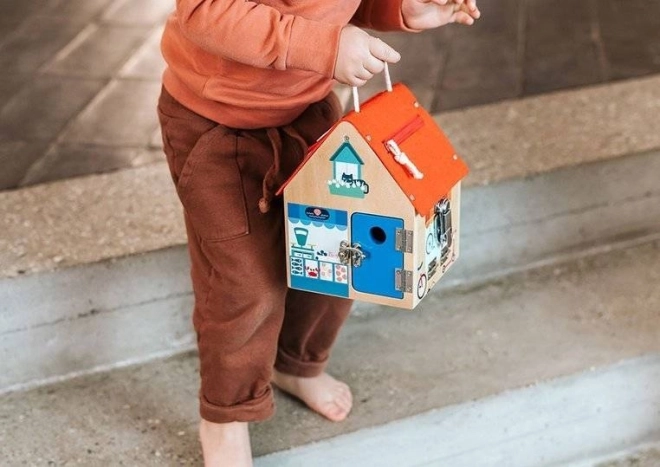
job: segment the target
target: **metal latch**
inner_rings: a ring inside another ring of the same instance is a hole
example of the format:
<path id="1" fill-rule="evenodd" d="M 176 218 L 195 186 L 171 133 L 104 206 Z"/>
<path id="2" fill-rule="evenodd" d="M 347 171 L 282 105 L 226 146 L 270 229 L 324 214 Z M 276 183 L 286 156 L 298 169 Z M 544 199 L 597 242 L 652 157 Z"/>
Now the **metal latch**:
<path id="1" fill-rule="evenodd" d="M 435 209 L 436 218 L 435 223 L 436 236 L 441 252 L 441 260 L 443 263 L 448 256 L 453 242 L 453 238 L 451 204 L 447 198 L 441 200 L 436 204 Z"/>
<path id="2" fill-rule="evenodd" d="M 413 231 L 400 228 L 396 228 L 395 233 L 395 247 L 396 251 L 402 251 L 408 253 L 413 253 Z"/>
<path id="3" fill-rule="evenodd" d="M 400 269 L 395 269 L 395 290 L 408 293 L 412 293 L 413 285 L 413 272 L 408 270 Z"/>
<path id="4" fill-rule="evenodd" d="M 353 267 L 360 267 L 365 257 L 364 251 L 362 252 L 360 243 L 355 243 L 351 246 L 349 242 L 344 240 L 340 242 L 339 254 L 338 254 L 341 264 L 347 265 L 351 265 L 351 263 Z"/>

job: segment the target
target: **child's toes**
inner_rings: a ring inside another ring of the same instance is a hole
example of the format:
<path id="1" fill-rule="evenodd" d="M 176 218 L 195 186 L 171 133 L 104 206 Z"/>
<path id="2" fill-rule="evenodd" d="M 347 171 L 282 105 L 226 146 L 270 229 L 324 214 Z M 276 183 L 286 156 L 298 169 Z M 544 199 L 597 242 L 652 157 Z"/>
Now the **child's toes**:
<path id="1" fill-rule="evenodd" d="M 352 403 L 353 399 L 353 397 L 352 392 L 348 386 L 345 386 L 345 392 L 350 402 Z"/>
<path id="2" fill-rule="evenodd" d="M 342 393 L 342 394 L 346 394 L 348 397 L 352 398 L 352 393 L 349 386 L 348 385 L 344 383 L 340 383 L 337 387 L 338 391 Z"/>
<path id="3" fill-rule="evenodd" d="M 335 400 L 335 404 L 343 410 L 343 411 L 348 412 L 351 410 L 352 405 L 350 401 L 344 398 L 338 398 Z"/>
<path id="4" fill-rule="evenodd" d="M 336 402 L 331 402 L 324 407 L 323 414 L 329 419 L 336 422 L 344 420 L 348 414 L 348 410 L 346 409 Z"/>
<path id="5" fill-rule="evenodd" d="M 342 388 L 338 388 L 335 394 L 336 399 L 341 402 L 343 406 L 350 408 L 352 404 L 352 395 L 350 391 L 346 389 Z"/>
<path id="6" fill-rule="evenodd" d="M 350 412 L 350 406 L 345 406 L 342 404 L 337 404 L 338 409 L 337 414 L 337 420 L 340 421 L 344 420 L 348 415 Z"/>

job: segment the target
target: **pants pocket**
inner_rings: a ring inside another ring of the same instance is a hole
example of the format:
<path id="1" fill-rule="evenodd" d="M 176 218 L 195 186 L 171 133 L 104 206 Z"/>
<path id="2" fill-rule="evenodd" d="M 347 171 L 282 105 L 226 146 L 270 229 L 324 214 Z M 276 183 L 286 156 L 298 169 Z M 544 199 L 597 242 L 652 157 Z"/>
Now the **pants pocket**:
<path id="1" fill-rule="evenodd" d="M 237 137 L 234 133 L 222 126 L 217 126 L 200 137 L 186 159 L 177 182 L 177 191 L 187 214 L 197 235 L 206 242 L 218 242 L 243 236 L 249 234 L 249 226 L 242 178 L 237 159 L 236 144 Z"/>

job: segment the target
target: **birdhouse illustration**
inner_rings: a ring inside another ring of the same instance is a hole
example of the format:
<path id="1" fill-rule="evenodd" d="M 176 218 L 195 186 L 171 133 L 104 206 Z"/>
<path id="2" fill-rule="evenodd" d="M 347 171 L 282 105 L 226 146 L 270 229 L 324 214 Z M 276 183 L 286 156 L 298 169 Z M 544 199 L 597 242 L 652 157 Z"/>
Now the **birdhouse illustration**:
<path id="1" fill-rule="evenodd" d="M 373 97 L 334 125 L 309 151 L 303 162 L 280 190 L 283 195 L 285 210 L 288 282 L 291 288 L 355 299 L 413 310 L 457 259 L 459 250 L 460 181 L 467 175 L 468 169 L 432 117 L 420 107 L 414 95 L 400 83 Z"/>

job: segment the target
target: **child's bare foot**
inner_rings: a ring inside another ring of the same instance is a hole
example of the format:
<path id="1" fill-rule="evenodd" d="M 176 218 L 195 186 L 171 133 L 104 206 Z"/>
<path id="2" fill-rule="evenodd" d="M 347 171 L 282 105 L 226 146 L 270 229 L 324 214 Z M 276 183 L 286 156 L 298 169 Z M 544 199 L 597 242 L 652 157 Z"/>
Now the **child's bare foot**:
<path id="1" fill-rule="evenodd" d="M 300 399 L 313 410 L 334 422 L 345 420 L 352 407 L 352 394 L 349 387 L 344 383 L 337 380 L 325 372 L 319 376 L 307 378 L 288 375 L 274 370 L 273 383 L 282 390 Z"/>
<path id="2" fill-rule="evenodd" d="M 199 432 L 203 451 L 204 463 L 205 467 L 249 467 L 253 466 L 248 428 L 248 423 L 238 422 L 217 424 L 205 420 L 201 420 Z"/>

